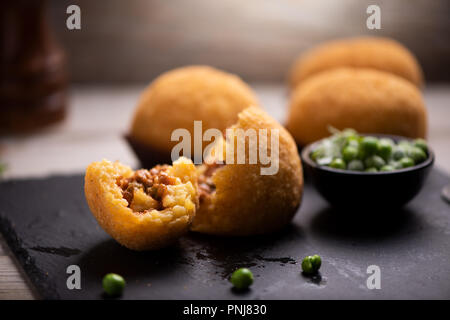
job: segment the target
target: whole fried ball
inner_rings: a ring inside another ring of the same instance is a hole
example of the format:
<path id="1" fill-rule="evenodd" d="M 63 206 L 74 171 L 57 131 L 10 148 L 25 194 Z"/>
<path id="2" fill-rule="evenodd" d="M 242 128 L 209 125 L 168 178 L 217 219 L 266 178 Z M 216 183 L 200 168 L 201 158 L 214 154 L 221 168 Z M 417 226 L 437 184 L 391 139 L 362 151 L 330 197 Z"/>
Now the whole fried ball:
<path id="1" fill-rule="evenodd" d="M 291 69 L 289 79 L 291 88 L 294 88 L 303 81 L 314 74 L 331 69 L 343 67 L 366 68 L 370 68 L 391 73 L 403 78 L 409 81 L 419 87 L 423 85 L 423 74 L 420 66 L 413 54 L 408 49 L 398 42 L 392 39 L 387 38 L 369 37 L 359 37 L 327 42 L 312 49 L 301 55 L 296 61 Z"/>
<path id="2" fill-rule="evenodd" d="M 226 146 L 246 139 L 243 135 L 236 139 L 222 140 L 224 146 L 222 158 L 215 154 L 214 157 L 225 161 L 225 164 L 204 164 L 198 167 L 199 177 L 199 183 L 200 205 L 190 230 L 208 234 L 234 236 L 243 236 L 269 233 L 280 229 L 288 224 L 296 213 L 301 201 L 303 188 L 302 168 L 296 145 L 292 137 L 280 124 L 259 108 L 252 107 L 240 112 L 237 124 L 230 128 L 231 132 L 254 130 L 257 134 L 267 129 L 267 145 L 264 149 L 278 161 L 278 170 L 264 175 L 260 169 L 269 167 L 269 164 L 263 164 L 260 160 L 253 164 L 249 162 L 251 148 L 247 142 L 244 165 L 236 162 L 231 163 L 226 159 L 227 151 Z M 252 150 L 259 153 L 264 145 L 258 138 L 257 150 Z M 275 140 L 278 131 L 278 147 L 270 142 Z"/>
<path id="3" fill-rule="evenodd" d="M 134 171 L 129 167 L 118 162 L 111 162 L 107 160 L 90 164 L 86 170 L 85 181 L 85 195 L 89 208 L 101 227 L 119 243 L 132 250 L 147 250 L 158 249 L 170 245 L 182 235 L 187 232 L 195 214 L 197 202 L 197 171 L 191 160 L 180 158 L 171 166 L 158 166 L 150 170 L 143 169 Z"/>
<path id="4" fill-rule="evenodd" d="M 153 81 L 143 93 L 138 104 L 133 120 L 129 136 L 132 141 L 132 145 L 138 144 L 141 150 L 147 149 L 155 154 L 159 154 L 170 159 L 171 150 L 179 141 L 171 141 L 172 132 L 177 128 L 187 128 L 193 137 L 194 120 L 201 120 L 203 132 L 211 127 L 222 130 L 233 124 L 237 119 L 237 113 L 251 105 L 259 105 L 256 97 L 250 87 L 237 76 L 208 66 L 189 66 L 172 70 L 161 75 Z"/>
<path id="5" fill-rule="evenodd" d="M 287 122 L 287 128 L 293 136 L 299 145 L 305 145 L 330 135 L 329 125 L 339 129 L 352 128 L 362 133 L 392 134 L 414 138 L 425 138 L 427 129 L 427 112 L 420 91 L 410 82 L 391 74 L 371 69 L 359 69 L 344 68 L 330 70 L 309 78 L 296 87 L 291 96 Z"/>

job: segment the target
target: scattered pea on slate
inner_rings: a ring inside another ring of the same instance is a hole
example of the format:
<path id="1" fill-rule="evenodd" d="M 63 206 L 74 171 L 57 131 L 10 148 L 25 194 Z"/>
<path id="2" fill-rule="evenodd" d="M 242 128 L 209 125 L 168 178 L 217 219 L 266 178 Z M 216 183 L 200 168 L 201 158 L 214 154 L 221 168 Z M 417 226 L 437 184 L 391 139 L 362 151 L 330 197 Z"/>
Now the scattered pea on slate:
<path id="1" fill-rule="evenodd" d="M 105 275 L 102 282 L 103 288 L 106 294 L 110 296 L 116 296 L 120 295 L 123 291 L 125 287 L 125 281 L 123 277 L 117 274 L 113 273 L 108 273 L 110 274 Z"/>
<path id="2" fill-rule="evenodd" d="M 321 258 L 318 254 L 311 256 L 306 256 L 303 260 L 301 265 L 302 269 L 305 274 L 312 274 L 317 273 L 321 266 Z"/>
<path id="3" fill-rule="evenodd" d="M 236 289 L 242 290 L 248 288 L 253 282 L 253 275 L 251 271 L 249 269 L 245 268 L 240 268 L 233 272 L 231 276 L 230 281 Z"/>

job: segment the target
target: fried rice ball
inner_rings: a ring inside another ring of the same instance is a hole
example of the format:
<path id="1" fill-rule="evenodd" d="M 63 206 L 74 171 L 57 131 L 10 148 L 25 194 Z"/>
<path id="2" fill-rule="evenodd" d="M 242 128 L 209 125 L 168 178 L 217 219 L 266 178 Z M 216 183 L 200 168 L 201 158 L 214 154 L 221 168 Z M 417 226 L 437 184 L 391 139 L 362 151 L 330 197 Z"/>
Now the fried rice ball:
<path id="1" fill-rule="evenodd" d="M 420 66 L 417 60 L 414 56 L 408 49 L 398 42 L 392 39 L 377 37 L 360 37 L 327 42 L 310 50 L 298 58 L 291 69 L 289 79 L 290 85 L 292 89 L 309 77 L 315 74 L 326 70 L 343 67 L 366 68 L 370 68 L 391 73 L 403 78 L 409 81 L 419 87 L 423 85 L 423 74 Z"/>
<path id="2" fill-rule="evenodd" d="M 202 131 L 212 128 L 223 130 L 235 123 L 239 112 L 251 105 L 259 105 L 256 97 L 250 87 L 237 76 L 208 66 L 189 66 L 172 70 L 161 75 L 151 83 L 149 87 L 142 94 L 132 122 L 129 139 L 138 156 L 145 165 L 150 164 L 151 160 L 147 160 L 145 150 L 158 156 L 157 163 L 170 158 L 171 149 L 179 142 L 171 140 L 171 133 L 178 128 L 187 128 L 193 137 L 194 120 L 202 120 Z"/>
<path id="3" fill-rule="evenodd" d="M 371 69 L 360 69 L 342 68 L 323 72 L 306 80 L 295 89 L 291 97 L 287 121 L 287 128 L 300 146 L 307 144 L 323 138 L 330 134 L 328 128 L 332 126 L 338 129 L 352 128 L 363 133 L 393 134 L 413 138 L 425 138 L 427 129 L 427 111 L 420 92 L 413 84 L 397 76 L 384 72 Z"/>
<path id="4" fill-rule="evenodd" d="M 107 160 L 91 163 L 86 170 L 85 181 L 85 196 L 90 209 L 100 226 L 119 243 L 132 250 L 149 250 L 162 248 L 170 244 L 187 232 L 195 214 L 197 202 L 197 173 L 192 161 L 181 157 L 170 166 L 166 165 L 156 167 L 150 170 L 143 169 L 134 171 L 129 167 L 118 162 L 111 162 Z"/>
<path id="5" fill-rule="evenodd" d="M 271 175 L 261 175 L 261 168 L 266 167 L 260 160 L 255 164 L 249 164 L 249 144 L 246 144 L 246 153 L 245 164 L 239 164 L 235 161 L 231 164 L 226 162 L 226 145 L 238 141 L 234 139 L 222 140 L 223 148 L 222 156 L 212 153 L 212 157 L 216 160 L 225 160 L 225 164 L 206 163 L 198 167 L 199 177 L 199 189 L 200 205 L 190 230 L 208 234 L 232 236 L 244 236 L 262 234 L 277 231 L 290 222 L 299 207 L 302 198 L 303 184 L 302 168 L 296 145 L 291 135 L 277 122 L 259 108 L 251 107 L 241 112 L 238 116 L 238 122 L 230 128 L 235 132 L 240 129 L 244 130 L 253 129 L 257 132 L 261 129 L 268 129 L 267 148 L 268 154 L 279 154 L 278 171 Z M 272 136 L 271 128 L 279 131 L 279 148 L 272 149 L 270 141 Z M 258 147 L 262 139 L 258 138 Z"/>

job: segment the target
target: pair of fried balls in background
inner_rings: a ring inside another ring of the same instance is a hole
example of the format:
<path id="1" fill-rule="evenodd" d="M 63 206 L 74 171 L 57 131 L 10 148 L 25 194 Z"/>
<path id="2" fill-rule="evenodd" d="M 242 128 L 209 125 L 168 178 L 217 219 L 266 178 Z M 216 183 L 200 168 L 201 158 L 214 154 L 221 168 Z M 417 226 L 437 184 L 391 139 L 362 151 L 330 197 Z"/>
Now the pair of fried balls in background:
<path id="1" fill-rule="evenodd" d="M 261 234 L 277 231 L 290 222 L 299 207 L 302 197 L 303 185 L 302 168 L 296 145 L 291 135 L 278 123 L 258 107 L 250 107 L 239 113 L 237 123 L 230 128 L 232 132 L 254 130 L 258 138 L 255 153 L 261 155 L 259 148 L 264 147 L 271 161 L 265 164 L 260 160 L 254 164 L 250 164 L 250 144 L 246 143 L 245 163 L 239 164 L 236 159 L 229 163 L 227 157 L 227 144 L 236 142 L 234 138 L 230 140 L 222 139 L 217 153 L 211 152 L 211 157 L 226 161 L 222 164 L 208 163 L 195 167 L 190 159 L 180 158 L 171 165 L 157 166 L 150 170 L 143 169 L 135 171 L 125 165 L 104 160 L 92 163 L 87 169 L 85 179 L 85 195 L 90 208 L 101 227 L 117 241 L 132 250 L 150 250 L 162 248 L 171 244 L 189 230 L 208 234 L 232 236 L 245 236 Z M 267 143 L 261 144 L 260 129 L 266 130 Z M 262 174 L 262 168 L 272 168 L 276 170 L 269 170 L 269 174 Z M 231 135 L 245 140 L 245 136 Z"/>
<path id="2" fill-rule="evenodd" d="M 142 94 L 135 112 L 130 131 L 127 137 L 133 149 L 145 166 L 152 166 L 158 163 L 165 163 L 171 161 L 171 150 L 179 141 L 171 141 L 171 136 L 175 129 L 182 128 L 189 130 L 192 137 L 194 132 L 194 121 L 202 121 L 202 128 L 203 132 L 210 128 L 223 130 L 235 123 L 239 112 L 252 105 L 259 106 L 257 98 L 251 88 L 237 76 L 208 66 L 188 66 L 175 69 L 164 73 L 155 79 Z M 190 157 L 194 158 L 194 149 L 192 145 Z"/>
<path id="3" fill-rule="evenodd" d="M 362 38 L 331 42 L 307 53 L 298 60 L 291 73 L 291 84 L 292 88 L 286 126 L 299 145 L 303 146 L 328 136 L 330 126 L 340 129 L 351 128 L 364 133 L 378 133 L 398 135 L 413 138 L 425 138 L 427 131 L 427 111 L 419 87 L 422 83 L 422 72 L 416 60 L 408 50 L 393 40 L 374 38 Z"/>
<path id="4" fill-rule="evenodd" d="M 368 68 L 382 71 L 396 75 L 410 82 L 418 87 L 423 86 L 423 73 L 417 60 L 413 54 L 404 46 L 400 43 L 392 39 L 379 37 L 358 37 L 354 38 L 344 39 L 326 42 L 308 51 L 300 56 L 295 62 L 289 74 L 289 82 L 291 89 L 293 89 L 308 78 L 318 73 L 332 69 L 345 67 L 358 68 Z"/>

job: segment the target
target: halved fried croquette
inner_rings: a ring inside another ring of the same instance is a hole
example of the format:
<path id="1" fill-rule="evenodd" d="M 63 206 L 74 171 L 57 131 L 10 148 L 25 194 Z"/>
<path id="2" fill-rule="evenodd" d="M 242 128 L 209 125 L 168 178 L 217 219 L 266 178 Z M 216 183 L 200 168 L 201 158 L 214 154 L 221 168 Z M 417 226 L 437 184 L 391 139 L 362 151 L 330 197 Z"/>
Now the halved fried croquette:
<path id="1" fill-rule="evenodd" d="M 420 88 L 423 83 L 423 72 L 417 60 L 414 56 L 408 49 L 398 42 L 392 39 L 379 37 L 357 37 L 355 38 L 343 39 L 326 42 L 306 52 L 299 57 L 291 68 L 289 81 L 292 89 L 308 78 L 318 73 L 329 70 L 342 67 L 365 68 L 369 68 L 387 72 L 398 76 L 409 81 Z"/>
<path id="2" fill-rule="evenodd" d="M 292 93 L 287 120 L 287 128 L 299 145 L 304 145 L 329 136 L 329 127 L 331 126 L 341 130 L 347 128 L 352 128 L 362 133 L 392 134 L 414 138 L 425 138 L 427 130 L 427 111 L 420 91 L 412 83 L 392 74 L 372 69 L 341 68 L 325 71 L 309 78 L 296 87 Z"/>
<path id="3" fill-rule="evenodd" d="M 190 230 L 208 234 L 232 236 L 243 236 L 261 234 L 277 231 L 289 223 L 297 211 L 301 201 L 303 186 L 302 168 L 296 145 L 290 134 L 278 123 L 267 114 L 259 108 L 250 107 L 241 112 L 237 124 L 231 127 L 235 131 L 241 129 L 245 130 L 252 129 L 257 131 L 266 128 L 270 136 L 271 129 L 277 129 L 279 133 L 278 170 L 275 174 L 261 175 L 261 168 L 269 166 L 261 163 L 251 164 L 247 153 L 245 164 L 226 163 L 226 151 L 221 155 L 214 155 L 218 159 L 225 160 L 225 164 L 204 164 L 197 167 L 199 175 L 198 181 L 199 199 L 199 207 Z M 273 151 L 276 155 L 277 150 L 272 150 L 269 136 L 267 146 L 270 155 Z M 223 144 L 225 148 L 229 141 Z"/>
<path id="4" fill-rule="evenodd" d="M 143 169 L 134 171 L 129 167 L 118 162 L 111 162 L 107 160 L 91 163 L 86 170 L 85 181 L 85 195 L 89 206 L 93 214 L 102 228 L 116 240 L 126 247 L 135 250 L 149 250 L 162 248 L 172 243 L 187 231 L 195 214 L 197 202 L 197 173 L 192 161 L 185 158 L 180 158 L 171 165 L 157 166 L 150 170 Z"/>

